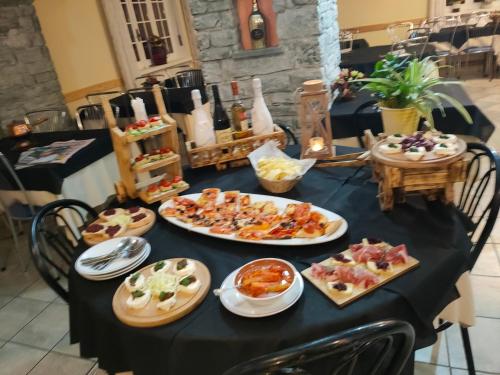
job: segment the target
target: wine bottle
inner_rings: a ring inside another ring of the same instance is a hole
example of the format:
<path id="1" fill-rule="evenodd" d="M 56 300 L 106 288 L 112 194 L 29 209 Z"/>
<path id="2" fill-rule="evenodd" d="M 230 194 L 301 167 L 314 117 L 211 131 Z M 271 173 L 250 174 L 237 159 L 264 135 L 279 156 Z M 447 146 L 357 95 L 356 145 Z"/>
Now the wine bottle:
<path id="1" fill-rule="evenodd" d="M 273 133 L 274 129 L 273 120 L 265 102 L 262 93 L 262 84 L 260 78 L 254 78 L 252 83 L 254 92 L 254 101 L 251 113 L 253 131 L 255 135 L 260 135 Z"/>
<path id="2" fill-rule="evenodd" d="M 246 108 L 244 107 L 239 95 L 239 87 L 237 81 L 231 81 L 231 85 L 233 97 L 234 102 L 231 107 L 231 111 L 233 124 L 233 127 L 236 132 L 247 131 L 248 129 L 248 121 L 246 115 Z"/>
<path id="3" fill-rule="evenodd" d="M 253 7 L 252 12 L 249 18 L 249 27 L 250 35 L 252 43 L 252 49 L 266 48 L 266 32 L 265 21 L 258 7 L 257 0 L 253 0 Z"/>
<path id="4" fill-rule="evenodd" d="M 224 143 L 232 141 L 232 131 L 229 119 L 227 113 L 222 105 L 221 100 L 219 94 L 218 85 L 212 85 L 214 100 L 213 128 L 214 128 L 217 143 Z"/>
<path id="5" fill-rule="evenodd" d="M 201 94 L 199 90 L 196 89 L 191 91 L 191 95 L 194 106 L 194 110 L 192 111 L 193 121 L 193 126 L 192 130 L 193 134 L 193 138 L 196 144 L 196 147 L 202 147 L 216 144 L 215 143 L 215 136 L 213 126 L 213 121 L 210 114 L 203 107 L 201 99 Z"/>

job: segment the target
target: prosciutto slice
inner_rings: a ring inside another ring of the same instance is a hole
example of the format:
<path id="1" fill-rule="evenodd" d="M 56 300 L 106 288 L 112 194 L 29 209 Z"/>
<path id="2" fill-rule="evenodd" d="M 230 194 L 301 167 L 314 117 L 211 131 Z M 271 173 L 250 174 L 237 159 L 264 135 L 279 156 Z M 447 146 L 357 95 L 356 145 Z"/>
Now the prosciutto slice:
<path id="1" fill-rule="evenodd" d="M 401 244 L 390 249 L 386 252 L 385 259 L 388 262 L 394 264 L 392 265 L 399 264 L 403 264 L 407 263 L 408 259 L 408 254 L 406 246 L 407 245 Z"/>
<path id="2" fill-rule="evenodd" d="M 363 267 L 335 266 L 326 266 L 319 264 L 312 264 L 311 270 L 313 277 L 327 281 L 340 281 L 344 283 L 350 283 L 367 288 L 372 285 L 375 285 L 379 280 L 377 276 Z"/>
<path id="3" fill-rule="evenodd" d="M 365 263 L 371 260 L 374 261 L 378 261 L 384 258 L 385 252 L 378 247 L 372 245 L 362 246 L 356 245 L 351 245 L 350 248 L 354 260 L 359 263 Z"/>
<path id="4" fill-rule="evenodd" d="M 313 263 L 311 268 L 311 272 L 313 276 L 314 277 L 321 280 L 330 281 L 328 282 L 337 281 L 338 277 L 335 271 L 336 271 L 336 267 L 330 266 L 325 266 L 320 264 L 314 263 Z"/>

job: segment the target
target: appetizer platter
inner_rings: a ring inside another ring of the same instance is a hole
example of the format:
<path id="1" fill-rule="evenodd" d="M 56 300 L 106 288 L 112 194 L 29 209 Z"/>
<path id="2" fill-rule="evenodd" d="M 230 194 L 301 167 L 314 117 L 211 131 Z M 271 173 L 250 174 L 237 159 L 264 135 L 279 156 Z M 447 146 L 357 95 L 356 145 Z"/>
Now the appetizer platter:
<path id="1" fill-rule="evenodd" d="M 378 239 L 363 239 L 362 243 L 350 245 L 349 249 L 333 256 L 302 271 L 302 275 L 306 278 L 340 307 L 344 306 L 352 302 L 401 275 L 413 269 L 419 265 L 419 261 L 409 255 L 404 244 L 393 246 Z"/>
<path id="2" fill-rule="evenodd" d="M 119 208 L 110 208 L 100 213 L 98 219 L 88 225 L 81 233 L 86 244 L 90 245 L 94 245 L 113 238 L 131 236 L 140 236 L 150 230 L 156 221 L 156 216 L 154 212 L 142 207 L 136 206 L 125 209 Z"/>
<path id="3" fill-rule="evenodd" d="M 264 317 L 274 315 L 287 309 L 297 302 L 303 292 L 304 284 L 301 274 L 289 262 L 275 258 L 262 258 L 248 263 L 234 271 L 225 279 L 220 288 L 213 292 L 220 297 L 221 302 L 225 308 L 237 315 L 252 318 Z"/>
<path id="4" fill-rule="evenodd" d="M 162 166 L 168 165 L 170 163 L 176 162 L 179 158 L 179 156 L 173 152 L 170 148 L 166 147 L 156 149 L 146 154 L 141 154 L 135 157 L 131 162 L 132 167 L 135 171 L 140 172 L 144 172 L 156 169 Z"/>
<path id="5" fill-rule="evenodd" d="M 411 136 L 407 136 L 400 134 L 393 134 L 375 144 L 372 149 L 372 154 L 376 159 L 381 160 L 388 165 L 399 166 L 428 167 L 434 163 L 451 162 L 460 158 L 466 149 L 466 143 L 452 134 L 442 134 L 430 131 L 428 132 L 417 132 Z"/>
<path id="6" fill-rule="evenodd" d="M 348 226 L 346 221 L 339 215 L 308 203 L 272 196 L 253 194 L 244 194 L 237 191 L 230 191 L 222 192 L 217 188 L 208 188 L 197 194 L 191 194 L 172 198 L 159 207 L 159 212 L 161 216 L 171 223 L 188 230 L 209 236 L 236 241 L 271 245 L 292 246 L 309 245 L 327 242 L 338 238 L 346 232 Z"/>
<path id="7" fill-rule="evenodd" d="M 179 319 L 193 311 L 203 300 L 207 294 L 210 287 L 211 277 L 208 269 L 204 264 L 196 260 L 184 258 L 173 258 L 159 261 L 129 275 L 118 288 L 114 295 L 112 305 L 115 314 L 121 322 L 134 327 L 153 327 L 165 324 Z"/>

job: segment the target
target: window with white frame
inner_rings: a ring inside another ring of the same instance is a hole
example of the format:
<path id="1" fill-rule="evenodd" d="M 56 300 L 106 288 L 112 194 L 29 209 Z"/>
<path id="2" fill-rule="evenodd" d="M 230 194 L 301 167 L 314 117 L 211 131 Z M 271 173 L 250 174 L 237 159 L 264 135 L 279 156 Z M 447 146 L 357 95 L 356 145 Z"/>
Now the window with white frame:
<path id="1" fill-rule="evenodd" d="M 181 0 L 101 0 L 108 22 L 119 61 L 127 86 L 134 86 L 133 80 L 142 75 L 160 71 L 164 68 L 184 63 L 191 60 L 191 55 L 186 27 L 180 3 Z M 167 63 L 163 65 L 153 65 L 151 41 L 154 37 L 157 41 L 161 40 L 167 51 Z"/>

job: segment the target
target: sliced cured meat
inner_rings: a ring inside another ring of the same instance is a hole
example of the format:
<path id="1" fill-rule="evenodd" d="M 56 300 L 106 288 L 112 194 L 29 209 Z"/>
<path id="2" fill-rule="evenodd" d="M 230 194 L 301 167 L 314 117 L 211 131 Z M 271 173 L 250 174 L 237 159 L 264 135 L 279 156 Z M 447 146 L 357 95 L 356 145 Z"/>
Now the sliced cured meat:
<path id="1" fill-rule="evenodd" d="M 295 220 L 300 224 L 307 223 L 305 222 L 309 221 L 311 210 L 311 204 L 309 203 L 301 203 L 296 206 L 293 215 L 294 220 Z"/>
<path id="2" fill-rule="evenodd" d="M 371 260 L 376 261 L 380 260 L 384 258 L 385 252 L 377 246 L 372 245 L 363 246 L 354 248 L 351 247 L 351 250 L 354 260 L 359 263 L 365 263 Z"/>
<path id="3" fill-rule="evenodd" d="M 402 244 L 399 245 L 394 247 L 386 251 L 385 260 L 390 263 L 394 265 L 397 264 L 403 264 L 407 263 L 408 259 L 408 254 L 407 250 L 406 245 Z"/>
<path id="4" fill-rule="evenodd" d="M 313 263 L 311 267 L 311 272 L 313 276 L 314 277 L 318 279 L 332 282 L 333 281 L 337 281 L 338 277 L 335 271 L 337 267 L 321 265 L 322 264 Z"/>
<path id="5" fill-rule="evenodd" d="M 354 267 L 354 276 L 356 280 L 355 284 L 362 287 L 367 288 L 373 285 L 375 285 L 379 282 L 379 278 L 373 273 L 369 271 L 363 267 Z"/>

